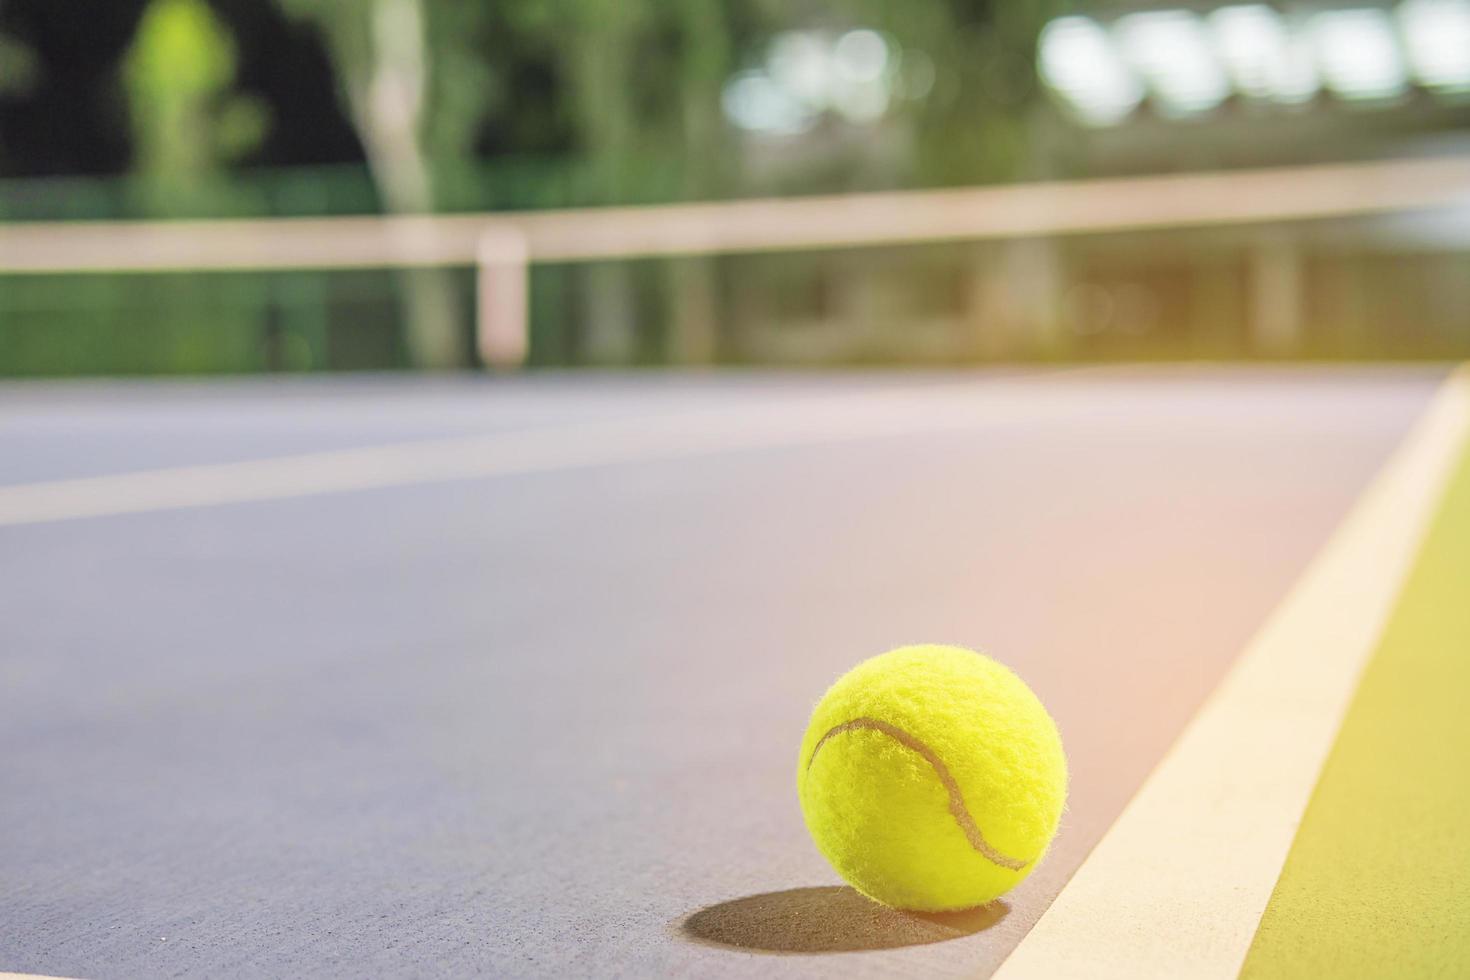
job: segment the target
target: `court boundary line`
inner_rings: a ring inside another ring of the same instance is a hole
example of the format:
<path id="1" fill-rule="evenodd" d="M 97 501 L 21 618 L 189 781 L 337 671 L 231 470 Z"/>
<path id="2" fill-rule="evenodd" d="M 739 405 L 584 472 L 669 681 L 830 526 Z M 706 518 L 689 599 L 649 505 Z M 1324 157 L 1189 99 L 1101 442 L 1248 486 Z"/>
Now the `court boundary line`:
<path id="1" fill-rule="evenodd" d="M 1001 980 L 1084 976 L 1102 978 L 1238 977 L 1329 752 L 1443 498 L 1457 461 L 1470 445 L 1470 366 L 1461 366 L 1442 384 L 1428 408 L 1073 877 L 994 975 Z"/>
<path id="2" fill-rule="evenodd" d="M 1001 390 L 963 384 L 938 390 L 917 388 L 700 409 L 672 415 L 662 414 L 302 453 L 241 461 L 189 465 L 0 486 L 0 528 L 385 489 L 624 464 L 689 459 L 736 452 L 851 443 L 903 435 L 956 433 L 1004 421 L 1014 409 Z M 1036 411 L 1074 412 L 1086 396 L 1060 389 L 1037 396 Z"/>

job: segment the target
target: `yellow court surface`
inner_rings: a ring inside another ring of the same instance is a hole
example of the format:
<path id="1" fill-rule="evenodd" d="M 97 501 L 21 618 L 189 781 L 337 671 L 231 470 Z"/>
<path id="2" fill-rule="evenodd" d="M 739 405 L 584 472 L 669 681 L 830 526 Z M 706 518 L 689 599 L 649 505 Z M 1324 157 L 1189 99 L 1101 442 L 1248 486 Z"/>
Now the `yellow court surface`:
<path id="1" fill-rule="evenodd" d="M 1470 587 L 1470 471 L 1465 448 L 1470 430 L 1470 372 L 1453 375 L 1409 436 L 1099 845 L 999 972 L 1005 978 L 1064 976 L 1233 977 L 1249 952 L 1246 973 L 1261 976 L 1456 974 L 1470 968 L 1464 874 L 1470 849 L 1462 819 L 1470 786 L 1461 763 L 1467 744 L 1465 687 Z"/>
<path id="2" fill-rule="evenodd" d="M 1362 681 L 1310 802 L 1242 973 L 1249 978 L 1425 976 L 1470 976 L 1470 711 L 1470 446 L 1466 449 L 1379 646 Z"/>

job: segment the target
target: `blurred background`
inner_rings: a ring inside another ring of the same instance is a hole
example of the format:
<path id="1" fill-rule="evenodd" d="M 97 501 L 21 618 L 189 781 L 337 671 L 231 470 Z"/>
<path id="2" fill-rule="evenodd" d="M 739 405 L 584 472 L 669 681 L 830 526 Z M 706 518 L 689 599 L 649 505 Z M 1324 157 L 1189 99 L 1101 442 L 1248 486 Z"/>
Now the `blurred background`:
<path id="1" fill-rule="evenodd" d="M 70 229 L 101 222 L 512 212 L 997 185 L 1470 154 L 1470 0 L 1205 4 L 824 0 L 519 0 L 503 4 L 441 0 L 0 0 L 0 243 L 42 223 Z M 821 365 L 1178 359 L 1393 359 L 1470 357 L 1470 223 L 1462 206 L 1097 233 L 958 240 L 531 264 L 526 296 L 529 366 L 738 364 Z M 336 262 L 325 238 L 320 259 L 223 271 L 178 263 L 146 271 L 4 265 L 0 270 L 0 376 L 444 369 L 475 366 L 476 274 L 472 262 L 397 268 Z"/>

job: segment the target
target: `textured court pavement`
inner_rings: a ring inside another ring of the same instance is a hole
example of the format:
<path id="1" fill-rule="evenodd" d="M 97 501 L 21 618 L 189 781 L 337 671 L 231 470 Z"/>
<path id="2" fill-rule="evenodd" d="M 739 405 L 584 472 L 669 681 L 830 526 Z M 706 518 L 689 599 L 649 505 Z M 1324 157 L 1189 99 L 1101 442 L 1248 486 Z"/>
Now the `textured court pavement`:
<path id="1" fill-rule="evenodd" d="M 834 398 L 941 388 L 994 406 L 968 429 L 771 447 L 247 503 L 0 528 L 0 969 L 96 977 L 261 974 L 727 975 L 981 974 L 994 967 L 1056 893 L 1414 418 L 1445 372 L 1431 369 L 1287 371 L 1154 369 L 998 375 L 557 378 L 0 387 L 0 486 L 532 428 L 561 439 L 585 426 L 780 405 L 796 424 Z M 942 922 L 878 916 L 843 890 L 807 839 L 795 801 L 795 753 L 809 707 L 830 680 L 863 656 L 915 640 L 983 646 L 1023 674 L 1058 716 L 1075 774 L 1069 813 L 1049 861 L 998 909 Z"/>

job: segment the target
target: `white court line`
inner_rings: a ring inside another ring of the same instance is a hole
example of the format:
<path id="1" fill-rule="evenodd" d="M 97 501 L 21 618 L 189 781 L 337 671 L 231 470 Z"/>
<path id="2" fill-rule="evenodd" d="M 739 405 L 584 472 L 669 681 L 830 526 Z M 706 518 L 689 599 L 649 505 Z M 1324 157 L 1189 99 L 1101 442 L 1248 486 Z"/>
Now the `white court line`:
<path id="1" fill-rule="evenodd" d="M 1338 729 L 1470 431 L 1470 369 L 1462 367 L 1442 388 L 1414 429 L 1071 881 L 995 975 L 1002 980 L 1073 978 L 1226 978 L 1238 975 Z"/>
<path id="2" fill-rule="evenodd" d="M 187 466 L 114 475 L 0 486 L 0 527 L 326 494 L 652 460 L 709 455 L 732 451 L 852 441 L 886 436 L 968 430 L 1016 416 L 1015 394 L 974 388 L 925 391 L 898 391 L 816 399 L 796 399 L 644 418 L 625 419 L 217 464 Z M 1074 416 L 1090 404 L 1085 394 L 1057 392 L 1026 400 L 1026 416 Z"/>

